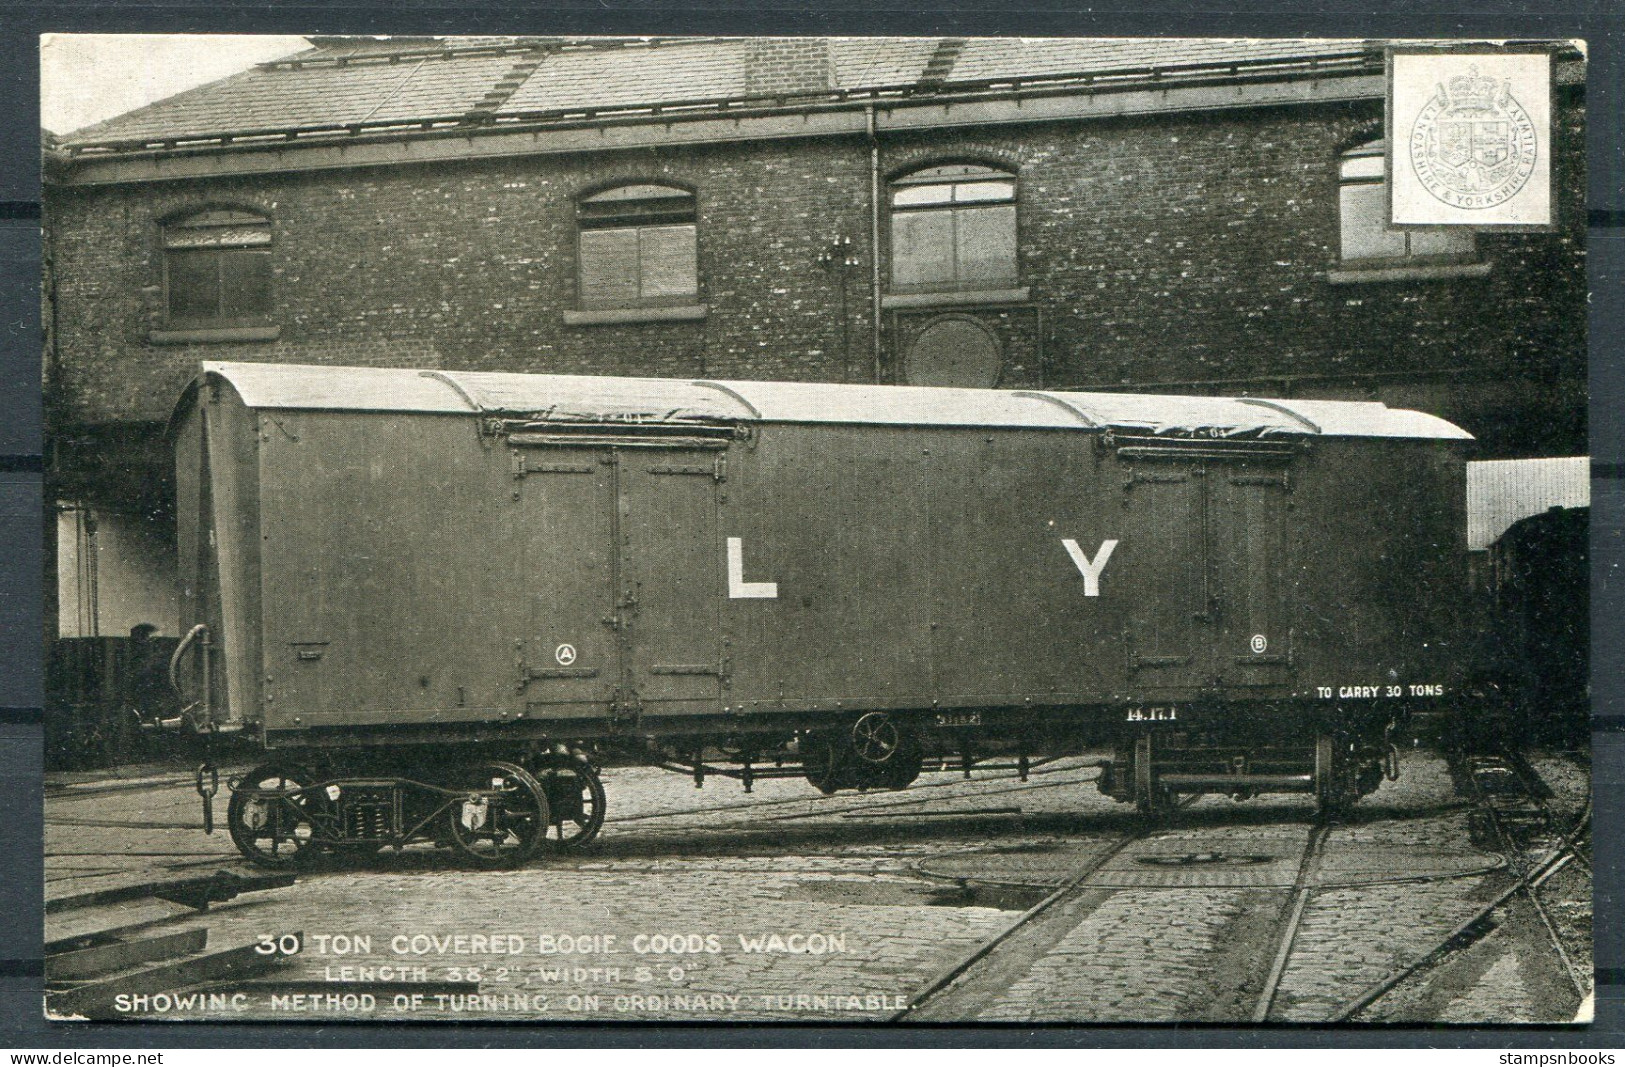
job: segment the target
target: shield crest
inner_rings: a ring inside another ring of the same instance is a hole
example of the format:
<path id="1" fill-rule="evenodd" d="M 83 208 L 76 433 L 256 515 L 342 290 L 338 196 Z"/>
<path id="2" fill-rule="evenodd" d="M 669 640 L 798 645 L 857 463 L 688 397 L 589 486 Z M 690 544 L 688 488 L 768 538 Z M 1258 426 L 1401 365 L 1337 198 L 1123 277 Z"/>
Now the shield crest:
<path id="1" fill-rule="evenodd" d="M 1495 167 L 1510 157 L 1509 124 L 1503 121 L 1459 120 L 1440 122 L 1438 128 L 1439 157 L 1445 165 L 1457 168 L 1473 162 L 1484 168 Z"/>

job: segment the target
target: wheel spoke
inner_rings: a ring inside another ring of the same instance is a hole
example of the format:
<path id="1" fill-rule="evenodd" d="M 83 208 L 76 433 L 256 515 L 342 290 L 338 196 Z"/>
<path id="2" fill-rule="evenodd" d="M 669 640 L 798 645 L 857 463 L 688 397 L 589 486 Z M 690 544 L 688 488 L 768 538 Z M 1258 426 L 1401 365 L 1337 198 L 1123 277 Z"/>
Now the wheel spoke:
<path id="1" fill-rule="evenodd" d="M 548 801 L 550 817 L 546 836 L 549 844 L 562 849 L 580 848 L 595 838 L 601 828 L 604 807 L 603 787 L 596 773 L 590 765 L 575 757 L 554 753 L 537 757 L 532 773 L 537 780 L 545 785 L 544 793 Z"/>

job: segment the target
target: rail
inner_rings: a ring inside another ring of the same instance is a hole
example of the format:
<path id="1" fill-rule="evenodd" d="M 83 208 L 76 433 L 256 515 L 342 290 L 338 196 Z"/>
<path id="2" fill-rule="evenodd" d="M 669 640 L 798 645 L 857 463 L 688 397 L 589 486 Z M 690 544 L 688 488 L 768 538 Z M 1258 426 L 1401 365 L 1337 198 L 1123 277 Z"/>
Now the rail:
<path id="1" fill-rule="evenodd" d="M 1267 1022 L 1288 963 L 1313 889 L 1311 882 L 1330 831 L 1330 825 L 1322 820 L 1315 825 L 1299 866 L 1290 899 L 1290 906 L 1277 939 L 1277 949 L 1260 995 L 1256 1003 L 1252 1018 L 1253 1023 Z"/>
<path id="2" fill-rule="evenodd" d="M 1085 889 L 1089 880 L 1127 847 L 1145 838 L 1157 828 L 1156 824 L 1142 818 L 1131 831 L 1118 837 L 1071 874 L 1062 885 L 1020 915 L 995 935 L 985 940 L 938 973 L 910 997 L 905 1007 L 888 1018 L 888 1022 L 903 1022 L 920 1008 L 955 985 L 963 976 L 1013 936 Z M 1183 799 L 1178 806 L 1187 807 L 1200 799 L 1203 794 L 1196 794 Z"/>
<path id="3" fill-rule="evenodd" d="M 1494 806 L 1471 771 L 1464 776 L 1470 782 L 1478 810 L 1486 812 L 1510 866 L 1519 874 L 1513 883 L 1435 943 L 1431 949 L 1373 985 L 1326 1016 L 1323 1022 L 1336 1023 L 1351 1021 L 1417 973 L 1444 960 L 1451 952 L 1477 941 L 1491 915 L 1521 895 L 1526 898 L 1537 915 L 1569 981 L 1582 1001 L 1593 992 L 1585 981 L 1575 967 L 1548 912 L 1538 895 L 1539 887 L 1573 861 L 1589 868 L 1590 864 L 1578 853 L 1578 844 L 1592 826 L 1592 806 L 1588 803 L 1572 827 L 1559 835 L 1553 848 L 1541 860 L 1526 866 L 1520 851 L 1507 833 Z M 1519 759 L 1508 761 L 1527 789 L 1531 784 L 1525 776 L 1533 772 Z"/>
<path id="4" fill-rule="evenodd" d="M 1143 826 L 1133 832 L 1122 836 L 1095 856 L 1058 888 L 1020 915 L 1003 929 L 939 972 L 911 997 L 905 1007 L 890 1017 L 887 1022 L 903 1022 L 918 1009 L 953 985 L 959 978 L 1019 931 L 1081 889 L 1085 883 L 1109 861 L 1130 845 L 1144 837 L 1150 828 Z"/>
<path id="5" fill-rule="evenodd" d="M 1550 913 L 1540 899 L 1532 878 L 1526 869 L 1522 852 L 1513 840 L 1504 823 L 1501 810 L 1484 794 L 1477 775 L 1470 775 L 1469 779 L 1473 784 L 1476 799 L 1480 800 L 1503 853 L 1508 861 L 1521 876 L 1515 886 L 1524 897 L 1538 918 L 1569 980 L 1579 997 L 1584 998 L 1591 990 L 1575 966 L 1565 947 Z M 1545 817 L 1550 819 L 1550 810 L 1543 795 L 1545 787 L 1531 767 L 1518 755 L 1508 752 L 1503 758 L 1515 774 L 1527 795 L 1534 799 Z M 1556 855 L 1572 854 L 1572 845 L 1558 847 Z M 1569 836 L 1565 835 L 1559 840 L 1568 842 Z"/>

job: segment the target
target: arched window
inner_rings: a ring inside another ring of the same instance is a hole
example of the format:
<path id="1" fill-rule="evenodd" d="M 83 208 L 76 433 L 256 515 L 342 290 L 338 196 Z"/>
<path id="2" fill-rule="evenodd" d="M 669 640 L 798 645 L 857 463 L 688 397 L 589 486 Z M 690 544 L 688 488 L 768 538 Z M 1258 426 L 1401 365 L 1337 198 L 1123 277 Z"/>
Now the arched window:
<path id="1" fill-rule="evenodd" d="M 951 164 L 922 169 L 893 180 L 890 189 L 892 287 L 899 291 L 970 290 L 1012 286 L 1017 280 L 1016 227 L 1016 179 L 1014 173 L 976 164 Z"/>
<path id="2" fill-rule="evenodd" d="M 183 329 L 266 326 L 271 314 L 271 229 L 269 220 L 256 214 L 233 210 L 208 210 L 163 224 L 164 277 L 168 326 Z"/>
<path id="3" fill-rule="evenodd" d="M 681 188 L 655 184 L 628 184 L 602 190 L 581 198 L 577 203 L 579 305 L 584 309 L 641 308 L 693 304 L 698 297 L 696 209 L 694 194 Z"/>
<path id="4" fill-rule="evenodd" d="M 1471 261 L 1477 255 L 1473 232 L 1461 226 L 1388 228 L 1385 140 L 1377 140 L 1352 149 L 1341 155 L 1339 173 L 1340 217 L 1340 257 L 1345 267 L 1407 266 L 1418 260 L 1446 263 Z"/>

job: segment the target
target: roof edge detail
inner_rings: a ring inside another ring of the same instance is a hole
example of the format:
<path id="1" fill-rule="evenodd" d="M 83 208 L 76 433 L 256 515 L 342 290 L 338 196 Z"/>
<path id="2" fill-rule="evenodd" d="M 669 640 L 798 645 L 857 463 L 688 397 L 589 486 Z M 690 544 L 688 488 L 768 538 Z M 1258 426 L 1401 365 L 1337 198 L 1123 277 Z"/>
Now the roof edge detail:
<path id="1" fill-rule="evenodd" d="M 214 378 L 229 384 L 248 408 L 389 414 L 504 415 L 564 424 L 598 421 L 661 424 L 734 422 L 913 426 L 947 428 L 1034 429 L 1092 432 L 1120 429 L 1171 436 L 1273 436 L 1471 440 L 1470 434 L 1441 418 L 1372 401 L 1304 401 L 1174 395 L 999 390 L 755 381 L 726 381 L 346 367 L 313 365 L 205 362 L 198 382 Z M 195 382 L 176 407 L 179 412 L 195 392 Z"/>

